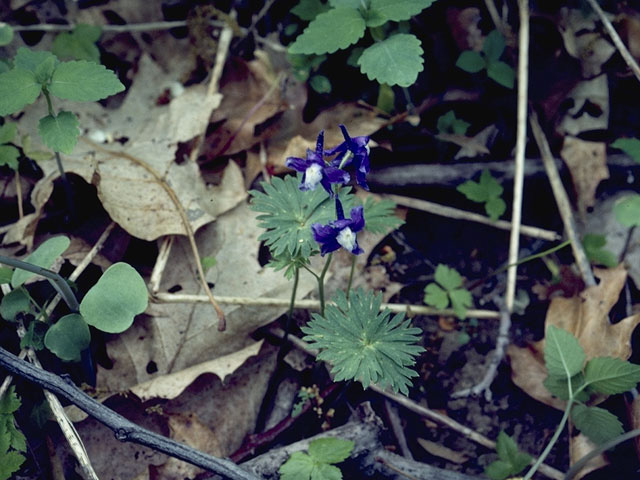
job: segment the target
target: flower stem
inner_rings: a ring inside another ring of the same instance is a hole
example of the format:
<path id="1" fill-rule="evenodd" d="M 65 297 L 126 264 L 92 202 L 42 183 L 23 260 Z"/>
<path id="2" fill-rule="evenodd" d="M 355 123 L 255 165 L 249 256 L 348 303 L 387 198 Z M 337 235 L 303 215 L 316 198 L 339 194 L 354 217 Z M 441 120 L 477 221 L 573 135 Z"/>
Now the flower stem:
<path id="1" fill-rule="evenodd" d="M 294 280 L 289 308 L 282 341 L 282 345 L 280 349 L 278 357 L 280 356 L 280 352 L 284 352 L 286 349 L 282 346 L 286 345 L 287 339 L 291 326 L 292 319 L 295 302 L 299 280 L 299 268 L 296 267 L 294 271 Z"/>
<path id="2" fill-rule="evenodd" d="M 320 302 L 321 311 L 320 312 L 321 316 L 324 316 L 325 307 L 324 284 L 324 279 L 330 265 L 332 258 L 332 252 L 328 256 L 323 269 L 318 279 L 318 286 Z"/>
<path id="3" fill-rule="evenodd" d="M 352 261 L 351 266 L 346 293 L 346 299 L 349 300 L 350 293 L 352 284 L 353 278 L 356 262 L 356 256 L 352 254 Z"/>

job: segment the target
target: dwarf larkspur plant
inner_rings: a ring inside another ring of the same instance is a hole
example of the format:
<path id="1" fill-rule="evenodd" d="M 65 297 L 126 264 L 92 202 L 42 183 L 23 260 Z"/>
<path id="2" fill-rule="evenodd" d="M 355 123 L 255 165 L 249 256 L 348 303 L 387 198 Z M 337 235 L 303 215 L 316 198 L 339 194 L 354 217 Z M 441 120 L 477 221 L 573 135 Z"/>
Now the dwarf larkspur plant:
<path id="1" fill-rule="evenodd" d="M 360 290 L 350 291 L 356 256 L 364 252 L 357 239 L 358 234 L 365 229 L 378 233 L 385 233 L 401 224 L 400 220 L 392 214 L 394 206 L 390 201 L 373 202 L 370 198 L 362 205 L 357 205 L 348 185 L 353 176 L 356 184 L 368 189 L 366 176 L 370 169 L 368 136 L 351 136 L 344 125 L 339 125 L 345 140 L 333 148 L 324 149 L 324 136 L 322 131 L 318 136 L 315 150 L 307 150 L 306 159 L 290 156 L 285 163 L 299 173 L 296 177 L 289 175 L 284 179 L 274 178 L 271 184 L 263 183 L 264 192 L 252 191 L 252 208 L 260 213 L 257 218 L 260 226 L 266 229 L 260 238 L 268 246 L 272 256 L 269 266 L 284 271 L 287 278 L 294 279 L 289 314 L 291 318 L 300 269 L 307 270 L 317 279 L 321 310 L 303 330 L 307 341 L 320 350 L 318 358 L 331 363 L 337 380 L 358 380 L 366 387 L 373 383 L 407 394 L 411 381 L 417 374 L 412 368 L 416 356 L 423 350 L 418 345 L 420 330 L 410 327 L 410 322 L 401 315 L 390 316 L 388 311 L 380 312 L 382 296 Z M 334 252 L 343 249 L 352 255 L 352 270 L 346 292 L 338 292 L 332 304 L 325 309 L 324 280 Z M 308 258 L 319 253 L 324 259 L 324 266 L 319 274 L 313 270 Z"/>

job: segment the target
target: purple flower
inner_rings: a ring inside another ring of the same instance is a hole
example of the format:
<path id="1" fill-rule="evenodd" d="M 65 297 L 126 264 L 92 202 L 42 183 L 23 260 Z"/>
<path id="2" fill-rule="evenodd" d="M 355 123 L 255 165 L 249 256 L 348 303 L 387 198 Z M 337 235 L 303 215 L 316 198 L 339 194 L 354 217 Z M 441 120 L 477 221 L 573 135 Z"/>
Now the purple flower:
<path id="1" fill-rule="evenodd" d="M 288 157 L 285 163 L 287 167 L 292 168 L 304 174 L 299 188 L 304 191 L 309 190 L 314 190 L 319 183 L 332 197 L 334 194 L 331 184 L 336 183 L 348 184 L 349 178 L 349 174 L 325 162 L 323 149 L 324 137 L 324 130 L 318 134 L 315 152 L 309 149 L 307 151 L 306 159 L 295 157 Z"/>
<path id="2" fill-rule="evenodd" d="M 331 162 L 333 166 L 338 166 L 341 168 L 353 164 L 356 170 L 356 177 L 357 183 L 367 190 L 369 189 L 365 179 L 370 170 L 369 154 L 370 150 L 368 146 L 369 136 L 360 136 L 351 138 L 345 126 L 341 123 L 339 126 L 342 132 L 345 141 L 337 146 L 324 152 L 324 154 L 329 156 L 337 154 L 336 158 Z"/>
<path id="3" fill-rule="evenodd" d="M 358 254 L 363 253 L 357 242 L 356 233 L 362 230 L 365 225 L 362 206 L 352 208 L 350 214 L 351 218 L 344 218 L 342 207 L 336 196 L 336 206 L 338 219 L 326 225 L 318 223 L 314 223 L 311 227 L 314 238 L 321 246 L 321 255 L 323 256 L 340 248 L 344 248 L 353 254 Z"/>

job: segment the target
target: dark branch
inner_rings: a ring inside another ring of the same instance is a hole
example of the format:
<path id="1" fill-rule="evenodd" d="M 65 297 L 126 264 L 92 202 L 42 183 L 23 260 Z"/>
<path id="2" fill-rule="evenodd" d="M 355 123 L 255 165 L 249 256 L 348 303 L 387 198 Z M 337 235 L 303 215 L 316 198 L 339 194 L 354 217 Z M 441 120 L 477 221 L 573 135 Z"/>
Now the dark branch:
<path id="1" fill-rule="evenodd" d="M 132 442 L 143 445 L 233 480 L 260 480 L 256 476 L 242 469 L 229 460 L 214 457 L 199 451 L 141 427 L 123 417 L 95 400 L 72 384 L 58 376 L 35 366 L 0 348 L 0 365 L 9 372 L 25 379 L 42 387 L 59 396 L 63 397 L 112 430 L 118 440 Z"/>

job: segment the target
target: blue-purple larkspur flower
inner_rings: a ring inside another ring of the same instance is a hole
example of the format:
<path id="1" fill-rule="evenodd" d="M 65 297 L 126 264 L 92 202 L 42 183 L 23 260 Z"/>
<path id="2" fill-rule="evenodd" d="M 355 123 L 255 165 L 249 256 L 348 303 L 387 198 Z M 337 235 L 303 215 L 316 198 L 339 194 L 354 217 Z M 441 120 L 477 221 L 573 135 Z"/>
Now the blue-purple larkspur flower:
<path id="1" fill-rule="evenodd" d="M 356 234 L 364 228 L 365 224 L 362 205 L 351 209 L 350 218 L 345 218 L 338 200 L 336 202 L 338 209 L 338 219 L 333 221 L 326 225 L 318 223 L 314 223 L 311 227 L 314 238 L 321 246 L 321 255 L 323 256 L 342 247 L 353 254 L 359 254 L 364 252 L 357 242 Z"/>
<path id="2" fill-rule="evenodd" d="M 346 184 L 349 180 L 349 174 L 346 172 L 324 161 L 324 153 L 323 149 L 324 139 L 324 130 L 318 134 L 315 151 L 308 149 L 306 159 L 295 157 L 288 157 L 285 162 L 286 166 L 302 173 L 303 177 L 299 187 L 302 191 L 313 190 L 320 184 L 332 197 L 334 194 L 331 184 L 336 183 Z"/>
<path id="3" fill-rule="evenodd" d="M 332 165 L 342 168 L 353 164 L 355 168 L 357 183 L 367 190 L 369 189 L 365 179 L 370 170 L 370 165 L 369 156 L 370 150 L 368 146 L 369 138 L 368 136 L 351 137 L 343 124 L 339 125 L 345 141 L 333 148 L 324 151 L 324 154 L 330 156 L 337 154 L 336 158 L 332 161 Z"/>

